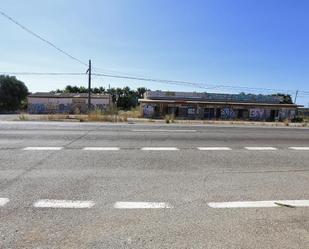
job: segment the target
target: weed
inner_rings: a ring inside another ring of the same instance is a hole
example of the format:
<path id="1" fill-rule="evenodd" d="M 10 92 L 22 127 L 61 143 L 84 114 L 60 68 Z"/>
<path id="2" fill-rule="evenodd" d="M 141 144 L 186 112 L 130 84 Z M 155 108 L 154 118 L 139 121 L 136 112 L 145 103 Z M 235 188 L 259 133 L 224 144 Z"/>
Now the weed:
<path id="1" fill-rule="evenodd" d="M 19 120 L 24 121 L 28 121 L 29 120 L 28 116 L 27 116 L 23 114 L 22 114 L 20 115 L 19 116 Z"/>

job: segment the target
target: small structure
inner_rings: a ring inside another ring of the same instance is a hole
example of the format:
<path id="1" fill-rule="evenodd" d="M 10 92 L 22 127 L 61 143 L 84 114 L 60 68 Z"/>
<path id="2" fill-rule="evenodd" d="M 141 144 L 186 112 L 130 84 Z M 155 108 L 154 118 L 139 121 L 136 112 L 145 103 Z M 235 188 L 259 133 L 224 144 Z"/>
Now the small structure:
<path id="1" fill-rule="evenodd" d="M 161 118 L 167 115 L 173 115 L 179 119 L 188 119 L 229 120 L 243 120 L 266 121 L 271 121 L 289 119 L 294 119 L 298 105 L 294 104 L 287 104 L 283 103 L 283 97 L 270 95 L 236 94 L 207 93 L 187 92 L 150 91 L 149 91 L 148 90 L 145 94 L 143 99 L 138 99 L 141 107 L 141 113 L 143 117 L 152 118 Z"/>
<path id="2" fill-rule="evenodd" d="M 31 94 L 27 97 L 28 101 L 28 112 L 32 114 L 41 114 L 64 113 L 72 113 L 76 114 L 83 113 L 87 112 L 88 108 L 88 93 L 62 93 L 42 92 L 39 92 Z M 111 96 L 108 94 L 91 94 L 91 102 L 92 108 L 96 109 L 100 109 L 103 111 L 109 108 L 112 104 Z"/>

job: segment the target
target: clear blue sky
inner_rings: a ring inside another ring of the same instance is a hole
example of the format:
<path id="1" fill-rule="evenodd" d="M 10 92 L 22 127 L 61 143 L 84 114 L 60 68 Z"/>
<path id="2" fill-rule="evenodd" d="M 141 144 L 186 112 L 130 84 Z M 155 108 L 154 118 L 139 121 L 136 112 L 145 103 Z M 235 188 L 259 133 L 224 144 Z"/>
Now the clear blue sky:
<path id="1" fill-rule="evenodd" d="M 177 0 L 95 0 L 89 1 L 83 0 L 1 0 L 0 9 L 15 18 L 21 23 L 48 39 L 66 51 L 86 62 L 91 58 L 97 71 L 114 72 L 158 78 L 183 80 L 204 83 L 267 88 L 286 89 L 309 91 L 308 79 L 309 75 L 309 0 L 258 0 Z M 30 35 L 0 16 L 1 37 L 0 42 L 0 71 L 72 72 L 82 72 L 86 69 Z M 46 91 L 63 87 L 68 84 L 87 85 L 87 76 L 54 77 L 50 76 L 19 76 L 27 85 L 31 91 Z M 194 91 L 201 91 L 201 89 L 185 86 L 177 86 L 127 80 L 94 77 L 93 82 L 94 86 L 123 86 L 128 85 L 133 88 L 144 86 L 152 89 Z M 300 96 L 298 103 L 308 105 L 309 97 Z M 219 92 L 215 89 L 209 89 L 210 92 Z"/>

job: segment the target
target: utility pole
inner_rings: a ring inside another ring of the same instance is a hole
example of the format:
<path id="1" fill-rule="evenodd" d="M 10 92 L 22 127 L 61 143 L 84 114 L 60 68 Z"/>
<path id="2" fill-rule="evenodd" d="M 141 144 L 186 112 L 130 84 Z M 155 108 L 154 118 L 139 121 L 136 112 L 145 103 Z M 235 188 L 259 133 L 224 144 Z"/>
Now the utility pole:
<path id="1" fill-rule="evenodd" d="M 294 104 L 296 104 L 296 102 L 299 91 L 297 89 L 294 100 Z"/>
<path id="2" fill-rule="evenodd" d="M 91 108 L 91 60 L 89 60 L 88 76 L 88 112 L 90 112 Z"/>

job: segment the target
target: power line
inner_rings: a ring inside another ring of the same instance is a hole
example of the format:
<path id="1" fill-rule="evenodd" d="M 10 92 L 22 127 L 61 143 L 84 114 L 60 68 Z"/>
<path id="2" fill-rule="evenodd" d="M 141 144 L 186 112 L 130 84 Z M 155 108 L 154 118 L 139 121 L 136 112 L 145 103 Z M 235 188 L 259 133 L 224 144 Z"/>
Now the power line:
<path id="1" fill-rule="evenodd" d="M 37 38 L 46 43 L 52 47 L 60 52 L 73 60 L 77 61 L 78 62 L 83 65 L 88 67 L 88 64 L 85 63 L 79 59 L 73 56 L 67 52 L 60 48 L 56 46 L 56 45 L 44 38 L 40 35 L 31 30 L 23 25 L 13 18 L 8 15 L 2 11 L 0 11 L 0 14 L 13 23 L 21 28 L 25 31 Z"/>
<path id="2" fill-rule="evenodd" d="M 295 91 L 293 90 L 281 89 L 261 88 L 257 88 L 241 86 L 220 85 L 209 84 L 192 82 L 186 81 L 170 80 L 162 79 L 158 79 L 139 77 L 135 77 L 120 75 L 116 75 L 99 73 L 95 73 L 92 75 L 107 77 L 113 78 L 126 79 L 144 81 L 163 83 L 167 84 L 182 85 L 187 85 L 194 86 L 199 88 L 208 89 L 219 89 L 221 88 L 239 90 L 260 91 L 281 92 L 289 93 L 293 93 L 294 95 Z M 303 91 L 299 91 L 299 93 L 305 94 L 309 94 L 309 92 Z"/>
<path id="3" fill-rule="evenodd" d="M 0 72 L 0 74 L 7 75 L 39 75 L 37 76 L 43 75 L 41 76 L 46 75 L 54 76 L 61 75 L 71 75 L 69 76 L 78 75 L 85 75 L 85 73 L 66 72 Z"/>
<path id="4" fill-rule="evenodd" d="M 186 81 L 171 80 L 163 79 L 159 79 L 140 77 L 134 77 L 122 75 L 107 74 L 99 73 L 92 73 L 93 76 L 98 77 L 105 77 L 123 79 L 135 80 L 161 83 L 165 84 L 182 86 L 186 85 L 195 87 L 203 89 L 213 89 L 241 91 L 262 92 L 290 93 L 291 95 L 295 95 L 295 91 L 291 90 L 283 89 L 259 88 L 250 87 L 242 86 L 220 85 L 210 84 L 199 83 Z M 86 75 L 85 73 L 71 72 L 0 72 L 0 74 L 9 75 L 25 75 L 42 76 L 46 75 L 51 76 L 77 76 Z M 309 96 L 309 91 L 299 91 L 299 97 Z"/>

